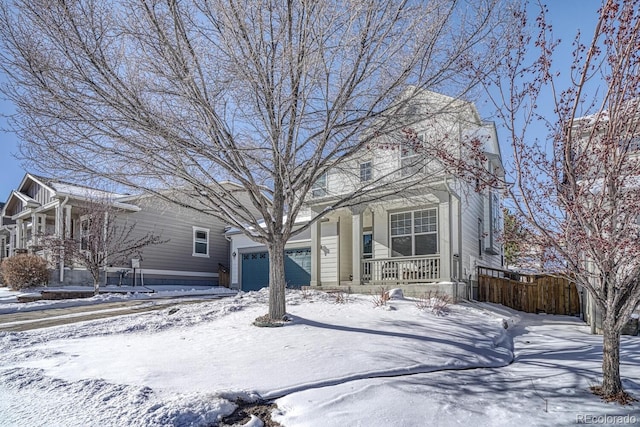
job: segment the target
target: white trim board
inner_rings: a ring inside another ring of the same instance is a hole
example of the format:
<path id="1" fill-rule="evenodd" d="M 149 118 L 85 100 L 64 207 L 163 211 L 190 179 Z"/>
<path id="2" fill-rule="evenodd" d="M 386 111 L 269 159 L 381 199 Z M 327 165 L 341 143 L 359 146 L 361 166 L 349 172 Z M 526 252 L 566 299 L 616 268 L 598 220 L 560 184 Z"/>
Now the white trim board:
<path id="1" fill-rule="evenodd" d="M 156 269 L 150 269 L 143 268 L 139 269 L 136 269 L 136 272 L 141 272 L 146 275 L 154 275 L 177 276 L 199 277 L 216 278 L 219 276 L 218 273 L 214 273 L 193 271 L 164 270 Z M 125 269 L 129 271 L 134 270 L 131 268 L 124 268 L 111 267 L 107 268 L 107 272 L 118 272 Z"/>

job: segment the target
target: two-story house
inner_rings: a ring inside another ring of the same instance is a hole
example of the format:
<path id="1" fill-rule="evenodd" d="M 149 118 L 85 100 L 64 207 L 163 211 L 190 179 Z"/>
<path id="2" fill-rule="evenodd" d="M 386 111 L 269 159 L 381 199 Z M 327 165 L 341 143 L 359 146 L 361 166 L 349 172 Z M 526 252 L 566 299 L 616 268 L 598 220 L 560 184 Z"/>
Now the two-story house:
<path id="1" fill-rule="evenodd" d="M 406 133 L 409 127 L 414 141 L 408 144 L 383 138 L 364 147 L 359 154 L 317 181 L 307 198 L 308 214 L 296 219 L 301 227 L 318 214 L 327 213 L 289 241 L 286 250 L 285 274 L 288 285 L 336 288 L 367 293 L 380 287 L 403 287 L 408 294 L 420 294 L 425 291 L 425 284 L 456 284 L 455 294 L 466 297 L 468 290 L 457 284 L 474 280 L 477 266 L 502 267 L 502 247 L 499 238 L 502 227 L 501 201 L 499 191 L 479 186 L 471 179 L 463 179 L 420 146 L 430 144 L 444 147 L 454 158 L 466 155 L 463 145 L 473 140 L 480 145 L 486 169 L 498 175 L 503 173 L 501 156 L 494 124 L 482 122 L 474 105 L 439 94 L 424 91 L 414 102 L 404 107 L 399 119 L 409 124 L 396 127 Z M 252 241 L 237 229 L 226 231 L 231 243 L 231 285 L 243 290 L 254 290 L 268 285 L 268 259 L 266 248 Z M 334 209 L 336 202 L 357 188 L 366 189 L 369 197 L 360 197 L 347 208 Z M 376 186 L 385 189 L 378 196 L 375 192 Z"/>

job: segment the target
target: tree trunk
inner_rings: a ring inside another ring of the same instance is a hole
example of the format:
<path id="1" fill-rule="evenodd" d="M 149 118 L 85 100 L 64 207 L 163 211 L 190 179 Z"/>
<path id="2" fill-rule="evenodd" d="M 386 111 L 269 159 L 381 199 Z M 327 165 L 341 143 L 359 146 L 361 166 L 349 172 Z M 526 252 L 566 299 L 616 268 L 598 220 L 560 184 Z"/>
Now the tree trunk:
<path id="1" fill-rule="evenodd" d="M 92 275 L 94 282 L 94 295 L 98 295 L 99 293 L 99 269 L 97 272 L 92 270 Z"/>
<path id="2" fill-rule="evenodd" d="M 623 391 L 620 374 L 620 331 L 615 328 L 615 320 L 608 318 L 612 315 L 607 314 L 603 322 L 603 361 L 602 365 L 603 377 L 602 389 L 601 392 L 603 397 L 611 397 L 617 395 Z"/>
<path id="3" fill-rule="evenodd" d="M 285 287 L 284 248 L 284 241 L 276 237 L 275 241 L 268 245 L 269 261 L 269 318 L 273 321 L 281 321 L 286 313 L 285 294 Z"/>

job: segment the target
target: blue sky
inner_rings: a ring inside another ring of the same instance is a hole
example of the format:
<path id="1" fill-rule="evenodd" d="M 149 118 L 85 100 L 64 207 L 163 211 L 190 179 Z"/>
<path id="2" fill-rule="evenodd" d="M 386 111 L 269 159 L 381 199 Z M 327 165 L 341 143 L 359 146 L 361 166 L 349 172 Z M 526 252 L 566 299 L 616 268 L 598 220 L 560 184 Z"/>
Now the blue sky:
<path id="1" fill-rule="evenodd" d="M 570 59 L 570 53 L 571 42 L 577 30 L 582 29 L 583 36 L 590 37 L 595 20 L 597 10 L 601 4 L 599 0 L 549 0 L 549 18 L 554 27 L 554 34 L 563 40 L 558 52 L 556 67 L 560 67 Z M 14 157 L 18 152 L 18 139 L 16 135 L 4 130 L 7 126 L 5 116 L 12 113 L 14 107 L 5 100 L 0 100 L 0 201 L 5 201 L 12 190 L 18 186 L 25 172 L 19 160 Z M 503 149 L 503 155 L 508 155 L 506 141 L 502 141 Z M 479 106 L 481 113 L 485 114 L 483 107 Z M 0 76 L 0 81 L 4 80 L 4 76 Z M 544 134 L 538 136 L 544 139 Z"/>

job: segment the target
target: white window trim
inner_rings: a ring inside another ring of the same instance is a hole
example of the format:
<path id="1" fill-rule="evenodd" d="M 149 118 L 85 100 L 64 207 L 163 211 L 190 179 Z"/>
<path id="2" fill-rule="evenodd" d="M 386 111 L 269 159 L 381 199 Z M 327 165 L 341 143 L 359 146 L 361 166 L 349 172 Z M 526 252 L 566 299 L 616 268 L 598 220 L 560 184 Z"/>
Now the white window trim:
<path id="1" fill-rule="evenodd" d="M 431 234 L 436 236 L 436 252 L 429 255 L 438 255 L 440 252 L 440 239 L 439 209 L 436 207 L 425 207 L 427 208 L 415 209 L 406 211 L 390 212 L 388 216 L 388 233 L 389 239 L 388 243 L 389 257 L 402 257 L 393 255 L 393 246 L 392 241 L 393 237 L 398 237 L 411 236 L 412 246 L 412 254 L 415 254 L 415 235 L 422 235 Z M 415 212 L 428 211 L 430 210 L 435 211 L 436 225 L 436 230 L 434 231 L 419 233 L 415 233 L 414 226 L 415 222 Z M 391 219 L 393 214 L 402 214 L 405 213 L 411 213 L 411 234 L 404 234 L 392 235 L 392 228 Z M 409 255 L 412 256 L 430 256 L 428 255 Z"/>
<path id="2" fill-rule="evenodd" d="M 78 236 L 80 240 L 80 249 L 82 252 L 91 253 L 89 240 L 91 236 L 90 230 L 91 226 L 90 224 L 87 225 L 87 229 L 85 234 L 84 225 L 85 223 L 89 223 L 92 219 L 89 215 L 81 215 L 78 224 L 78 231 L 79 235 Z M 83 248 L 83 243 L 86 238 L 86 248 Z"/>
<path id="3" fill-rule="evenodd" d="M 327 196 L 328 192 L 328 173 L 326 172 L 319 176 L 317 180 L 313 184 L 311 190 L 311 194 L 312 198 L 318 198 Z"/>
<path id="4" fill-rule="evenodd" d="M 412 148 L 405 148 L 401 147 L 399 151 L 399 167 L 401 176 L 410 176 L 425 172 L 425 167 L 423 155 Z M 425 133 L 419 133 L 417 136 L 421 146 L 425 144 L 426 138 Z"/>
<path id="5" fill-rule="evenodd" d="M 364 231 L 362 234 L 363 241 L 362 244 L 362 258 L 367 259 L 372 259 L 373 257 L 373 235 L 372 231 Z M 367 236 L 371 236 L 372 240 L 371 248 L 371 252 L 364 252 L 364 237 Z"/>
<path id="6" fill-rule="evenodd" d="M 193 226 L 192 229 L 192 256 L 196 257 L 200 257 L 209 258 L 210 250 L 209 251 L 210 245 L 209 239 L 210 235 L 210 229 L 208 228 Z M 206 243 L 206 253 L 196 253 L 196 243 Z M 196 239 L 196 232 L 206 232 L 206 242 L 202 239 Z"/>
<path id="7" fill-rule="evenodd" d="M 359 164 L 360 183 L 361 182 L 368 182 L 373 180 L 373 161 L 371 160 L 367 160 L 360 163 Z M 368 178 L 363 180 L 363 167 L 368 164 L 368 167 L 364 169 L 368 169 Z"/>

